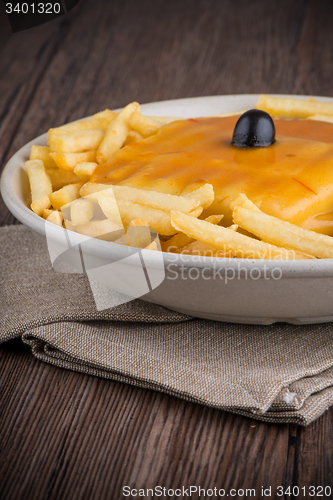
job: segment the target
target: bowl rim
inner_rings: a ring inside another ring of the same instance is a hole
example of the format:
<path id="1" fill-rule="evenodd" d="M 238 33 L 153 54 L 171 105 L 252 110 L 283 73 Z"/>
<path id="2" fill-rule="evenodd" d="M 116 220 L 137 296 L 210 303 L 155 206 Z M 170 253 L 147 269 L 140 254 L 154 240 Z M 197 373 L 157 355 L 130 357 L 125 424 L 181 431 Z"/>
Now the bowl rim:
<path id="1" fill-rule="evenodd" d="M 284 277 L 294 278 L 299 277 L 333 277 L 333 258 L 329 259 L 303 260 L 287 261 L 289 260 L 255 259 L 225 258 L 184 255 L 162 252 L 165 265 L 174 264 L 178 266 L 206 268 L 214 269 L 218 268 L 239 269 L 240 264 L 243 269 L 251 270 L 254 265 L 259 269 L 270 269 L 277 268 L 281 270 Z M 2 172 L 0 180 L 0 192 L 4 202 L 11 213 L 22 223 L 34 231 L 45 236 L 46 223 L 53 227 L 48 228 L 48 236 L 56 241 L 64 229 L 48 222 L 34 213 L 18 199 L 13 188 L 13 177 L 20 169 L 24 170 L 22 163 L 26 157 L 26 153 L 34 144 L 47 145 L 47 133 L 43 133 L 23 146 L 9 159 Z M 186 109 L 194 101 L 198 103 L 208 99 L 212 102 L 222 100 L 257 99 L 262 94 L 226 94 L 228 95 L 206 96 L 160 101 L 142 104 L 141 108 L 144 114 L 148 114 L 152 108 L 168 105 L 182 108 L 184 105 Z M 110 252 L 110 244 L 114 258 L 122 259 L 136 251 L 122 245 L 91 238 L 86 248 L 93 254 L 104 256 Z M 333 102 L 332 97 L 291 94 L 269 94 L 273 96 L 305 99 L 310 98 Z M 160 257 L 156 252 L 148 250 L 142 250 L 151 267 L 160 266 Z M 79 244 L 86 238 L 70 230 L 72 243 Z M 90 118 L 85 117 L 70 123 Z M 189 117 L 195 115 L 187 113 Z M 185 115 L 183 110 L 181 116 Z"/>

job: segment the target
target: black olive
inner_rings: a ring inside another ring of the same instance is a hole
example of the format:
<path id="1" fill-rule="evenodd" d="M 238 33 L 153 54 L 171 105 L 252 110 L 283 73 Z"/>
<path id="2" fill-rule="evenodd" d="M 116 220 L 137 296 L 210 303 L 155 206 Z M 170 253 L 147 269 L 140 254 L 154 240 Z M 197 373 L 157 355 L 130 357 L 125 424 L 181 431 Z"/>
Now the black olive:
<path id="1" fill-rule="evenodd" d="M 243 148 L 266 147 L 272 145 L 275 141 L 275 125 L 270 115 L 264 111 L 256 109 L 251 109 L 242 114 L 236 123 L 233 134 L 232 143 L 235 147 Z"/>

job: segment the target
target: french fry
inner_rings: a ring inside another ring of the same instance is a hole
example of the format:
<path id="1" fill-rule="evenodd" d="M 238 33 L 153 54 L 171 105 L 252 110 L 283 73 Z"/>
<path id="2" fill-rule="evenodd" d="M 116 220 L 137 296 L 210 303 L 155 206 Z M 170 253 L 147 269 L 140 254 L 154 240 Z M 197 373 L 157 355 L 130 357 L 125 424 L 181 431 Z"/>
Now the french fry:
<path id="1" fill-rule="evenodd" d="M 175 121 L 183 120 L 183 118 L 176 117 L 172 117 L 154 116 L 148 116 L 146 117 L 157 122 L 163 126 L 164 125 L 171 123 Z"/>
<path id="2" fill-rule="evenodd" d="M 47 221 L 62 227 L 63 222 L 63 218 L 62 213 L 57 210 L 53 210 L 45 209 L 43 212 L 43 218 L 47 220 Z"/>
<path id="3" fill-rule="evenodd" d="M 96 200 L 101 208 L 105 216 L 114 223 L 123 228 L 123 225 L 118 206 L 116 200 L 112 191 L 107 196 L 103 191 L 96 194 Z M 89 199 L 94 199 L 93 194 L 88 196 Z"/>
<path id="4" fill-rule="evenodd" d="M 31 210 L 38 215 L 42 216 L 43 210 L 49 208 L 51 204 L 49 196 L 52 192 L 52 186 L 50 178 L 46 172 L 43 160 L 36 160 L 30 160 L 25 162 L 25 169 L 29 178 L 31 194 Z"/>
<path id="5" fill-rule="evenodd" d="M 145 250 L 151 250 L 158 251 L 159 249 L 157 244 L 156 241 L 152 241 L 146 248 L 145 246 Z"/>
<path id="6" fill-rule="evenodd" d="M 189 212 L 188 216 L 189 215 L 193 217 L 197 218 L 201 215 L 203 211 L 203 207 L 201 206 L 198 207 L 190 212 Z"/>
<path id="7" fill-rule="evenodd" d="M 212 215 L 205 218 L 205 221 L 216 225 L 220 223 L 223 218 L 223 215 Z"/>
<path id="8" fill-rule="evenodd" d="M 154 209 L 153 208 L 119 199 L 118 198 L 117 204 L 122 220 L 125 225 L 129 225 L 131 221 L 135 218 L 146 219 L 150 227 L 154 228 L 159 234 L 164 235 L 172 235 L 176 232 L 172 226 L 170 222 L 170 215 L 162 210 Z"/>
<path id="9" fill-rule="evenodd" d="M 83 162 L 95 162 L 96 158 L 96 150 L 91 150 L 93 151 L 88 151 L 80 153 L 62 153 L 50 152 L 50 156 L 54 161 L 54 162 L 59 169 L 67 171 L 73 171 L 76 165 Z"/>
<path id="10" fill-rule="evenodd" d="M 124 233 L 121 237 L 114 240 L 113 241 L 114 243 L 123 245 L 124 246 L 128 246 L 128 244 L 127 235 L 125 234 Z"/>
<path id="11" fill-rule="evenodd" d="M 266 214 L 262 212 L 255 212 L 242 207 L 235 207 L 233 214 L 234 222 L 240 226 L 263 240 L 272 244 L 291 248 L 318 258 L 333 258 L 333 238 L 329 236 L 317 233 L 308 229 L 304 229 L 291 223 Z"/>
<path id="12" fill-rule="evenodd" d="M 74 169 L 74 173 L 84 181 L 86 181 L 90 178 L 94 171 L 97 166 L 97 163 L 91 162 L 83 162 L 77 164 Z"/>
<path id="13" fill-rule="evenodd" d="M 154 120 L 143 115 L 137 111 L 134 111 L 129 117 L 128 122 L 129 126 L 140 134 L 144 138 L 149 137 L 158 133 L 161 128 L 161 124 Z"/>
<path id="14" fill-rule="evenodd" d="M 74 131 L 82 130 L 97 129 L 106 130 L 110 123 L 115 117 L 118 114 L 108 109 L 95 114 L 91 117 L 87 119 L 76 122 L 63 125 L 57 128 L 59 130 Z"/>
<path id="15" fill-rule="evenodd" d="M 165 235 L 173 235 L 176 231 L 170 222 L 170 217 L 169 213 L 156 209 L 121 199 L 117 199 L 117 204 L 121 218 L 124 224 L 128 226 L 133 219 L 144 219 L 148 221 L 149 226 L 155 229 L 158 234 Z"/>
<path id="16" fill-rule="evenodd" d="M 55 129 L 50 129 L 48 133 L 48 144 L 52 152 L 65 153 L 77 153 L 90 151 L 98 148 L 106 132 L 98 129 L 88 130 L 81 130 L 71 131 Z"/>
<path id="17" fill-rule="evenodd" d="M 254 239 L 224 227 L 214 225 L 208 222 L 200 220 L 179 212 L 171 211 L 171 223 L 176 230 L 181 231 L 193 238 L 224 252 L 233 252 L 235 257 L 241 258 L 262 259 L 303 259 L 308 257 L 301 253 L 274 246 Z"/>
<path id="18" fill-rule="evenodd" d="M 36 159 L 42 160 L 46 169 L 52 169 L 57 167 L 57 166 L 54 160 L 50 155 L 50 148 L 46 146 L 33 145 L 31 148 L 30 155 L 30 160 L 38 160 Z"/>
<path id="19" fill-rule="evenodd" d="M 180 248 L 184 247 L 190 244 L 196 240 L 181 232 L 180 232 L 161 244 L 162 250 L 166 252 L 178 252 Z M 221 215 L 213 215 L 206 218 L 205 221 L 209 222 L 213 224 L 218 224 L 222 220 L 223 216 Z"/>
<path id="20" fill-rule="evenodd" d="M 123 229 L 118 226 L 118 225 L 107 219 L 102 220 L 95 220 L 79 225 L 75 226 L 75 231 L 83 235 L 91 238 L 95 238 L 102 239 L 108 241 L 112 241 L 119 237 Z M 66 225 L 67 228 L 67 222 Z"/>
<path id="21" fill-rule="evenodd" d="M 174 209 L 186 213 L 194 212 L 194 216 L 199 216 L 202 211 L 202 207 L 198 210 L 200 202 L 197 199 L 173 195 L 134 188 L 126 186 L 103 184 L 86 183 L 81 189 L 80 194 L 84 196 L 100 191 L 107 190 L 107 194 L 111 189 L 117 199 L 123 199 L 161 210 L 169 211 Z"/>
<path id="22" fill-rule="evenodd" d="M 151 233 L 148 222 L 143 219 L 136 219 L 132 220 L 127 228 L 127 234 L 128 242 L 131 247 L 144 248 L 148 247 L 151 243 Z"/>
<path id="23" fill-rule="evenodd" d="M 89 183 L 89 182 L 84 184 L 80 190 L 80 195 L 83 197 L 88 195 L 92 195 L 101 191 L 109 190 L 111 185 L 107 184 L 95 183 Z M 96 196 L 92 196 L 92 200 L 93 198 L 97 203 L 97 194 Z"/>
<path id="24" fill-rule="evenodd" d="M 318 114 L 327 116 L 328 115 L 333 115 L 333 103 L 314 101 L 316 100 L 304 100 L 289 98 L 274 97 L 262 94 L 260 97 L 256 107 L 267 112 L 272 115 L 288 118 L 308 118 L 309 116 Z"/>
<path id="25" fill-rule="evenodd" d="M 124 186 L 112 185 L 111 187 L 117 199 L 120 198 L 154 208 L 167 211 L 174 209 L 186 213 L 192 212 L 199 207 L 199 201 L 195 199 L 188 199 L 184 197 L 161 193 L 154 191 L 150 191 Z"/>
<path id="26" fill-rule="evenodd" d="M 207 208 L 213 203 L 214 199 L 214 190 L 212 185 L 210 184 L 206 184 L 195 190 L 188 193 L 183 194 L 183 193 L 180 195 L 186 198 L 198 200 L 203 209 Z"/>
<path id="27" fill-rule="evenodd" d="M 80 198 L 70 202 L 70 219 L 73 225 L 75 226 L 89 222 L 93 217 L 94 213 L 93 204 L 92 202 L 84 198 Z"/>
<path id="28" fill-rule="evenodd" d="M 49 175 L 52 185 L 52 189 L 53 191 L 57 191 L 66 185 L 76 183 L 81 181 L 81 180 L 74 172 L 70 171 L 63 171 L 59 169 L 51 169 L 53 170 L 48 170 L 47 173 Z"/>
<path id="29" fill-rule="evenodd" d="M 71 222 L 68 218 L 68 220 L 64 219 L 64 225 L 67 230 L 72 230 L 70 231 L 76 232 L 76 228 L 75 227 Z"/>
<path id="30" fill-rule="evenodd" d="M 96 157 L 98 163 L 101 164 L 105 163 L 115 152 L 119 150 L 124 143 L 128 134 L 129 130 L 128 120 L 131 114 L 135 111 L 139 111 L 140 107 L 138 103 L 134 102 L 125 107 L 111 122 L 106 131 L 103 139 L 98 149 Z"/>
<path id="31" fill-rule="evenodd" d="M 45 219 L 55 211 L 51 209 L 44 209 L 42 215 L 43 218 Z"/>
<path id="32" fill-rule="evenodd" d="M 45 196 L 41 198 L 32 203 L 31 204 L 31 208 L 34 213 L 41 216 L 43 212 L 44 209 L 50 207 L 51 205 L 50 201 L 49 196 Z"/>
<path id="33" fill-rule="evenodd" d="M 142 140 L 143 138 L 139 133 L 134 130 L 130 130 L 123 144 L 124 147 L 129 144 L 133 142 L 138 142 Z"/>
<path id="34" fill-rule="evenodd" d="M 250 200 L 247 197 L 244 193 L 241 193 L 237 196 L 232 200 L 231 199 L 230 206 L 231 210 L 233 210 L 237 207 L 241 207 L 257 212 L 261 212 L 261 210 Z"/>
<path id="35" fill-rule="evenodd" d="M 59 190 L 54 192 L 49 196 L 52 206 L 56 209 L 61 209 L 65 205 L 79 198 L 79 191 L 82 185 L 81 183 L 77 183 L 71 184 L 65 186 Z"/>

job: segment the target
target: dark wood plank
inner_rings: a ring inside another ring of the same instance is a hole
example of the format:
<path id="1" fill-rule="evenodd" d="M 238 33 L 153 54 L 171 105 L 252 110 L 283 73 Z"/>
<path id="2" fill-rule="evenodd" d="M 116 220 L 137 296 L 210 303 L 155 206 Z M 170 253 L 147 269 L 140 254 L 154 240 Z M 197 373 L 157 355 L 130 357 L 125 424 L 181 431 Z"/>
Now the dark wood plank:
<path id="1" fill-rule="evenodd" d="M 293 486 L 327 485 L 331 483 L 331 450 L 325 439 L 332 438 L 332 410 L 307 429 L 291 426 L 290 436 L 288 426 L 267 424 L 185 402 L 169 396 L 44 365 L 30 356 L 29 352 L 16 341 L 1 348 L 1 366 L 2 405 L 1 412 L 2 432 L 0 456 L 0 493 L 2 498 L 41 498 L 108 498 L 108 492 L 115 492 L 114 498 L 120 498 L 123 486 L 153 488 L 160 484 L 168 488 L 174 488 L 179 485 L 195 485 L 204 488 L 253 488 L 258 492 L 262 487 Z M 38 469 L 38 489 L 36 492 L 36 473 Z M 288 459 L 287 476 L 285 468 Z"/>
<path id="2" fill-rule="evenodd" d="M 333 35 L 331 24 L 333 5 L 331 1 L 281 0 L 277 2 L 238 0 L 183 0 L 179 1 L 81 0 L 80 4 L 65 17 L 34 29 L 12 35 L 6 18 L 0 15 L 0 161 L 2 166 L 18 148 L 50 127 L 93 113 L 106 107 L 117 108 L 135 99 L 141 102 L 203 95 L 260 92 L 333 95 L 331 83 L 333 75 L 332 53 Z M 122 486 L 151 488 L 159 484 L 168 488 L 195 485 L 205 488 L 255 488 L 259 499 L 261 487 L 332 485 L 332 409 L 305 430 L 294 426 L 265 424 L 246 418 L 188 403 L 166 395 L 55 368 L 39 362 L 16 340 L 0 347 L 1 432 L 0 445 L 0 498 L 92 499 L 121 498 Z M 15 220 L 0 201 L 0 226 Z"/>
<path id="3" fill-rule="evenodd" d="M 42 364 L 29 356 L 28 351 L 16 343 L 1 349 L 2 382 L 7 381 L 3 388 L 1 459 L 0 492 L 3 498 L 10 494 L 15 498 L 82 498 L 107 498 L 109 490 L 115 492 L 114 498 L 121 498 L 122 486 L 153 488 L 160 484 L 168 488 L 174 488 L 178 485 L 195 485 L 207 489 L 213 486 L 226 489 L 245 486 L 258 489 L 269 481 L 270 473 L 278 485 L 283 481 L 284 469 L 280 457 L 287 458 L 288 426 L 273 426 L 256 422 L 250 419 L 192 404 L 158 393 L 71 372 Z M 12 362 L 12 349 L 16 349 L 15 363 Z M 36 494 L 36 473 L 38 469 L 38 494 Z M 18 472 L 22 479 L 17 483 Z"/>

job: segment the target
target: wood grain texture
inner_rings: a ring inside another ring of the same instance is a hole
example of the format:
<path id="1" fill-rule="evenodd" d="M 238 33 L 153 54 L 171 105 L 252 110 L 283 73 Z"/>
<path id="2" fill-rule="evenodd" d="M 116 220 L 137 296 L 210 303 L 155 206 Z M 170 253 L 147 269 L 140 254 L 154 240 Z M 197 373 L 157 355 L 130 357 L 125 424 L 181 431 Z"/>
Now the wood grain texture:
<path id="1" fill-rule="evenodd" d="M 2 167 L 17 149 L 52 126 L 96 112 L 107 107 L 116 108 L 134 100 L 141 102 L 205 95 L 260 92 L 313 94 L 333 96 L 333 31 L 331 27 L 333 4 L 330 0 L 281 0 L 274 2 L 259 0 L 154 0 L 81 0 L 78 6 L 64 17 L 37 28 L 13 35 L 0 2 L 0 163 Z M 255 488 L 259 499 L 261 487 L 292 486 L 333 486 L 333 456 L 331 444 L 333 439 L 332 409 L 306 429 L 295 426 L 267 424 L 189 403 L 158 393 L 59 369 L 37 361 L 19 341 L 12 341 L 0 347 L 0 498 L 20 500 L 61 499 L 121 499 L 123 485 L 139 488 L 152 488 L 157 485 L 173 488 L 195 485 L 205 488 Z M 0 225 L 16 223 L 0 199 Z"/>

